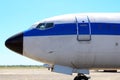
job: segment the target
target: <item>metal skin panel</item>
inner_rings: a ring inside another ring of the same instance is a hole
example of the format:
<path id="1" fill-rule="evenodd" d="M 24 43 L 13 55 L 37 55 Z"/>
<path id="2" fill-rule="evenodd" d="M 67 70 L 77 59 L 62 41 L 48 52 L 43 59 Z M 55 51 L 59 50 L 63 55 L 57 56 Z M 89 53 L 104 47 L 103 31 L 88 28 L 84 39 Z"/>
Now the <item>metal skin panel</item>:
<path id="1" fill-rule="evenodd" d="M 81 69 L 85 68 L 83 69 L 89 68 L 87 69 L 106 68 L 120 68 L 120 62 L 119 64 L 120 58 L 120 37 L 118 36 L 96 36 L 92 35 L 92 40 L 90 41 L 81 41 L 81 42 L 76 40 L 76 35 L 74 36 L 58 36 L 40 37 L 24 37 L 24 53 L 23 55 L 27 56 L 39 61 L 52 64 L 54 65 L 55 64 L 72 67 L 73 68 Z"/>
<path id="2" fill-rule="evenodd" d="M 53 72 L 55 72 L 67 74 L 72 75 L 73 71 L 73 68 L 67 66 L 55 65 L 54 64 Z"/>
<path id="3" fill-rule="evenodd" d="M 36 23 L 45 22 L 55 22 L 55 24 L 68 23 L 69 23 L 73 22 L 73 18 L 74 18 L 78 16 L 85 16 L 85 15 L 89 17 L 91 23 L 95 22 L 104 23 L 120 23 L 120 19 L 119 16 L 120 18 L 120 13 L 82 13 L 78 14 L 69 14 L 57 16 L 49 18 L 47 18 L 41 21 L 40 21 Z"/>
<path id="4" fill-rule="evenodd" d="M 86 68 L 91 67 L 93 63 L 94 57 L 93 53 L 87 53 L 90 52 L 90 48 L 86 48 L 86 46 L 90 47 L 90 42 L 84 42 L 82 43 L 77 41 L 76 36 L 76 35 L 74 36 L 52 36 L 36 37 L 24 37 L 24 55 L 30 56 L 30 55 L 34 58 L 32 59 L 36 59 L 38 60 L 46 63 L 57 64 L 61 65 L 68 66 L 75 68 Z M 79 62 L 80 64 L 80 65 L 78 64 Z M 87 60 L 86 58 L 87 56 Z M 39 59 L 40 57 L 40 60 Z"/>

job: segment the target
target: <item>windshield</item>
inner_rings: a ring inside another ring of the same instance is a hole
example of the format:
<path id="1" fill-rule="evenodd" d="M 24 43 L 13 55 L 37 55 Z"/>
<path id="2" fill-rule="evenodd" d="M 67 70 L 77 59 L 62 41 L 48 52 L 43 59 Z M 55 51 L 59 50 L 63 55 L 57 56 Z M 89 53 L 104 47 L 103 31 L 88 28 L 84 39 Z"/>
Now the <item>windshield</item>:
<path id="1" fill-rule="evenodd" d="M 52 23 L 41 23 L 35 28 L 42 30 L 50 29 L 50 28 L 54 27 L 54 24 Z"/>

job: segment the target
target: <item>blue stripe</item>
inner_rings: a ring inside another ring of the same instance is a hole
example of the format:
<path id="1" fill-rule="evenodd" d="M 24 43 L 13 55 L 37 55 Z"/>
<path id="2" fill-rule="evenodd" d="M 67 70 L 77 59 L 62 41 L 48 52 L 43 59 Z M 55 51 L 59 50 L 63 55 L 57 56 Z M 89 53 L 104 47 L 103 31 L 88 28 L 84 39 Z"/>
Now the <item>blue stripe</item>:
<path id="1" fill-rule="evenodd" d="M 79 33 L 80 34 L 84 34 L 85 35 L 90 33 L 89 26 L 89 24 L 87 23 L 79 23 L 78 25 L 79 29 L 78 27 Z"/>
<path id="2" fill-rule="evenodd" d="M 43 36 L 56 35 L 72 35 L 77 34 L 76 29 L 76 24 L 72 23 L 74 24 L 58 24 L 56 25 L 52 28 L 45 30 L 34 29 L 26 31 L 25 33 L 24 31 L 24 36 Z"/>
<path id="3" fill-rule="evenodd" d="M 45 30 L 33 29 L 29 30 L 24 32 L 24 36 L 42 36 L 57 35 L 76 35 L 77 34 L 76 23 L 70 23 L 68 24 L 56 24 L 53 28 Z M 120 35 L 120 24 L 108 23 L 91 23 L 91 35 Z M 78 26 L 79 24 L 79 33 L 80 35 L 84 35 L 89 34 L 89 32 L 88 27 L 80 27 L 81 24 L 79 22 Z M 86 25 L 88 24 L 86 23 L 85 23 Z"/>
<path id="4" fill-rule="evenodd" d="M 91 26 L 91 32 L 92 30 L 91 34 L 96 35 L 120 35 L 120 24 L 106 23 L 92 23 Z"/>

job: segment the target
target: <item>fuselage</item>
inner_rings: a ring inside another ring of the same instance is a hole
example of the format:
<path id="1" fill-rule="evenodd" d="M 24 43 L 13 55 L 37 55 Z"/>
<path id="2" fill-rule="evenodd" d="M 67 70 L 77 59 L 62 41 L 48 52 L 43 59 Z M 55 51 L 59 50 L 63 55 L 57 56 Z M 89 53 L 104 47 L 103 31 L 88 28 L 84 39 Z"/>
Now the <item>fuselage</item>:
<path id="1" fill-rule="evenodd" d="M 20 52 L 23 56 L 26 56 L 31 58 L 35 60 L 54 65 L 61 65 L 66 66 L 77 69 L 116 69 L 120 68 L 120 13 L 89 13 L 87 14 L 71 14 L 59 16 L 54 17 L 43 20 L 34 24 L 32 28 L 32 29 L 23 32 L 23 38 L 22 53 Z"/>

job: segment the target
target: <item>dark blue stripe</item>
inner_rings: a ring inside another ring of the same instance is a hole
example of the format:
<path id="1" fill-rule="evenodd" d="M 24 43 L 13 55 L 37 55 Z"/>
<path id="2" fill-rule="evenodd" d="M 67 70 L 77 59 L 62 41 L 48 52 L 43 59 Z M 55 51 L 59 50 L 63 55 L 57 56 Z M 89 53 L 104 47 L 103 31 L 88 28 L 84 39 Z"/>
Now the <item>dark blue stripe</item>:
<path id="1" fill-rule="evenodd" d="M 92 23 L 91 26 L 91 32 L 92 30 L 91 34 L 96 35 L 120 35 L 120 24 L 106 23 Z"/>
<path id="2" fill-rule="evenodd" d="M 76 24 L 72 23 L 74 24 L 58 24 L 56 25 L 52 28 L 45 30 L 34 29 L 26 31 L 25 33 L 24 31 L 24 36 L 42 36 L 55 35 L 72 35 L 77 34 L 76 29 Z"/>
<path id="3" fill-rule="evenodd" d="M 24 36 L 42 36 L 57 35 L 76 35 L 77 34 L 76 23 L 70 23 L 68 24 L 56 24 L 53 28 L 45 30 L 34 29 L 30 30 L 24 32 Z M 120 24 L 108 23 L 91 23 L 91 35 L 120 35 Z M 79 34 L 84 35 L 89 34 L 89 32 L 88 27 L 80 27 L 80 23 L 78 24 L 79 26 Z M 87 24 L 86 22 L 85 24 Z"/>
<path id="4" fill-rule="evenodd" d="M 87 23 L 79 23 L 78 25 L 79 29 L 78 27 L 79 30 L 79 34 L 84 34 L 85 35 L 90 33 L 89 26 L 89 24 Z"/>

